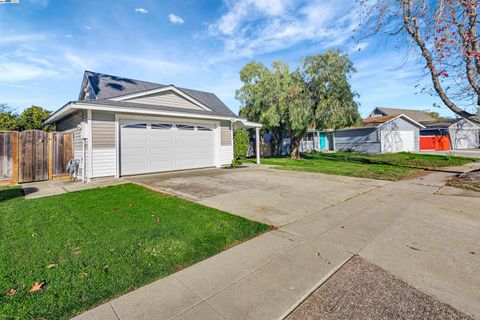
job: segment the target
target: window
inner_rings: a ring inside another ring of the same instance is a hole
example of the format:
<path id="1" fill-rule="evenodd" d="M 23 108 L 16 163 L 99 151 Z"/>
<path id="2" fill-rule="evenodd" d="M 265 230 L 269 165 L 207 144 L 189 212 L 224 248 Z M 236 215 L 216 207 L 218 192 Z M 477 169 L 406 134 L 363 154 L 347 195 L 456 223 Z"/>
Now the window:
<path id="1" fill-rule="evenodd" d="M 201 126 L 197 126 L 197 129 L 200 131 L 213 131 L 213 129 L 206 127 Z"/>
<path id="2" fill-rule="evenodd" d="M 144 124 L 128 124 L 121 127 L 126 128 L 132 128 L 141 129 L 145 129 L 147 128 L 147 124 L 143 123 Z"/>
<path id="3" fill-rule="evenodd" d="M 166 129 L 170 129 L 172 128 L 172 124 L 162 123 L 154 123 L 156 124 L 151 124 L 151 128 L 154 129 L 161 129 L 165 130 Z"/>
<path id="4" fill-rule="evenodd" d="M 180 130 L 194 130 L 194 126 L 192 125 L 182 125 L 178 124 L 177 127 Z"/>

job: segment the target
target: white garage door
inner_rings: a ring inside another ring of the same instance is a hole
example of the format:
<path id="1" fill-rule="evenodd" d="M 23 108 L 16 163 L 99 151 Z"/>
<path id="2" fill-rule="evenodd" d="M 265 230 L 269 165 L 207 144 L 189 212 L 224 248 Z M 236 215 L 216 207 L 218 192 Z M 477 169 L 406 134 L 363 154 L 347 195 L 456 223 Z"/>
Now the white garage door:
<path id="1" fill-rule="evenodd" d="M 385 130 L 381 130 L 381 138 L 382 152 L 390 153 L 401 152 L 410 152 L 415 151 L 415 140 L 414 131 L 403 131 Z"/>
<path id="2" fill-rule="evenodd" d="M 454 149 L 463 149 L 478 148 L 478 131 L 474 129 L 461 129 L 459 130 L 454 130 L 451 134 L 451 142 Z"/>
<path id="3" fill-rule="evenodd" d="M 177 123 L 134 121 L 125 121 L 121 123 L 120 143 L 121 151 L 120 157 L 121 175 L 127 175 L 156 172 L 206 167 L 215 166 L 215 136 L 214 127 L 210 125 L 183 124 Z"/>

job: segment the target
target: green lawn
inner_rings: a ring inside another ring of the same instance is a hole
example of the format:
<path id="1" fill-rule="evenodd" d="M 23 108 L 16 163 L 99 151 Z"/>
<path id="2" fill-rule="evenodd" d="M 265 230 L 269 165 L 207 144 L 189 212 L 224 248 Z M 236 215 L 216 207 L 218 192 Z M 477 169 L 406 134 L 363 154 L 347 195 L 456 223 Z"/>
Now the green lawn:
<path id="1" fill-rule="evenodd" d="M 20 188 L 0 188 L 0 319 L 65 319 L 119 295 L 153 281 L 215 254 L 228 247 L 251 238 L 269 229 L 269 226 L 180 199 L 158 194 L 132 184 L 83 191 L 44 198 L 24 200 Z M 29 293 L 32 284 L 46 280 L 46 284 L 41 291 Z M 17 294 L 9 295 L 9 289 L 15 289 Z"/>
<path id="2" fill-rule="evenodd" d="M 293 170 L 297 170 L 330 174 L 389 180 L 395 181 L 420 171 L 437 167 L 454 166 L 476 161 L 480 161 L 479 159 L 437 155 L 431 155 L 404 153 L 392 154 L 366 154 L 341 152 L 331 153 L 327 153 L 313 152 L 315 153 L 304 154 L 300 160 L 293 160 L 289 158 L 268 158 L 262 159 L 262 164 L 277 165 L 279 169 Z"/>

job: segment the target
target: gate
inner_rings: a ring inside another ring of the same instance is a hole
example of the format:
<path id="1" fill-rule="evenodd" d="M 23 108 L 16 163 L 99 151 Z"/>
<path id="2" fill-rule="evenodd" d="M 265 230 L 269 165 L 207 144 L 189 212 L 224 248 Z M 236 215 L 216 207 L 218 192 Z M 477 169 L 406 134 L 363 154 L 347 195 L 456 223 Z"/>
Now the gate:
<path id="1" fill-rule="evenodd" d="M 27 131 L 20 132 L 19 137 L 19 156 L 20 160 L 19 167 L 19 183 L 48 180 L 48 133 L 40 130 L 29 130 Z"/>

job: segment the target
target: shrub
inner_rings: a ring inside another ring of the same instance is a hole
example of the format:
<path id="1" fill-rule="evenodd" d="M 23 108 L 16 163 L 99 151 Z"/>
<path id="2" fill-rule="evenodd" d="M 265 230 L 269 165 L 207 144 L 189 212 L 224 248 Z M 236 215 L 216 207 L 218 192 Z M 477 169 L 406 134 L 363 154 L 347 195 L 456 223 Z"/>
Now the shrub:
<path id="1" fill-rule="evenodd" d="M 241 157 L 245 157 L 249 147 L 249 135 L 247 131 L 243 130 L 239 129 L 241 130 L 236 130 L 234 133 L 234 156 L 231 165 L 234 168 L 241 164 L 241 160 L 240 162 Z"/>

